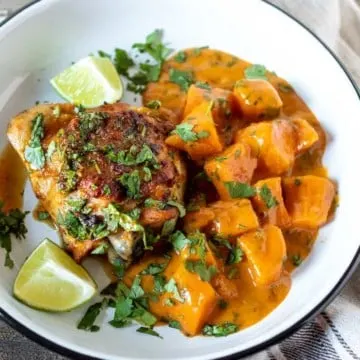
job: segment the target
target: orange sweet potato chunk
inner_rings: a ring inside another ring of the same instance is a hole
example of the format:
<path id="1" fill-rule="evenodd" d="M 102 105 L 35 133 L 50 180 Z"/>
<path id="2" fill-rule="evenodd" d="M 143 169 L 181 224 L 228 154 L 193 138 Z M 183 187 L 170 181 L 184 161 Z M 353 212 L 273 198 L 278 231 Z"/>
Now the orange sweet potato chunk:
<path id="1" fill-rule="evenodd" d="M 233 112 L 236 111 L 236 103 L 235 98 L 232 92 L 224 89 L 216 88 L 212 88 L 209 86 L 205 86 L 197 84 L 192 84 L 189 88 L 187 95 L 185 108 L 183 113 L 183 117 L 187 117 L 196 107 L 200 105 L 205 101 L 212 101 L 213 105 L 211 109 L 214 121 L 218 130 L 221 131 L 224 129 L 228 121 L 227 121 Z"/>
<path id="2" fill-rule="evenodd" d="M 295 157 L 296 142 L 295 139 L 294 128 L 288 120 L 279 119 L 268 122 L 262 122 L 251 125 L 237 132 L 235 138 L 235 142 L 242 142 L 247 144 L 251 147 L 253 155 L 258 158 L 258 168 L 264 172 L 264 176 L 273 176 L 280 175 L 291 169 L 294 163 Z"/>
<path id="3" fill-rule="evenodd" d="M 190 140 L 181 137 L 178 130 L 175 130 L 166 140 L 166 144 L 187 152 L 193 160 L 198 160 L 216 154 L 222 151 L 223 145 L 220 140 L 213 118 L 211 110 L 213 102 L 205 101 L 197 106 L 189 115 L 185 117 L 180 126 L 186 126 L 188 132 L 190 132 L 194 138 Z M 176 129 L 179 129 L 179 124 Z"/>
<path id="4" fill-rule="evenodd" d="M 235 98 L 245 118 L 253 121 L 257 121 L 275 118 L 279 116 L 283 103 L 277 91 L 270 82 L 260 79 L 244 79 L 239 81 L 235 84 L 234 91 Z"/>
<path id="5" fill-rule="evenodd" d="M 206 173 L 216 188 L 221 200 L 232 200 L 228 190 L 225 185 L 226 182 L 233 182 L 250 183 L 255 169 L 257 165 L 257 160 L 251 153 L 251 149 L 249 145 L 241 143 L 237 143 L 227 148 L 224 152 L 213 158 L 206 161 L 204 167 Z"/>
<path id="6" fill-rule="evenodd" d="M 211 223 L 212 219 L 213 221 L 215 217 L 214 211 L 208 208 L 203 207 L 196 211 L 188 212 L 184 218 L 184 228 L 185 232 L 189 233 L 193 232 L 197 230 L 201 230 Z"/>
<path id="7" fill-rule="evenodd" d="M 307 176 L 283 178 L 283 185 L 285 204 L 292 221 L 292 226 L 298 228 L 311 229 L 315 229 L 325 224 L 327 220 L 330 208 L 335 195 L 335 186 L 329 179 L 311 175 L 305 175 Z"/>
<path id="8" fill-rule="evenodd" d="M 259 227 L 258 219 L 250 201 L 246 199 L 238 199 L 240 200 L 224 201 L 218 201 L 209 205 L 209 208 L 214 211 L 215 217 L 211 224 L 211 231 L 221 236 L 227 237 L 230 236 L 236 236 Z"/>
<path id="9" fill-rule="evenodd" d="M 276 281 L 280 278 L 282 272 L 284 259 L 286 258 L 286 246 L 284 238 L 280 228 L 272 225 L 268 225 L 261 229 L 246 233 L 237 239 L 238 244 L 244 252 L 249 264 L 250 271 L 254 282 L 258 285 L 268 285 Z"/>
<path id="10" fill-rule="evenodd" d="M 189 272 L 185 267 L 184 263 L 182 260 L 177 269 L 171 277 L 175 282 L 180 294 L 184 301 L 182 302 L 173 299 L 173 294 L 167 292 L 159 297 L 159 302 L 150 302 L 150 310 L 160 318 L 164 318 L 168 320 L 177 320 L 181 325 L 181 329 L 188 335 L 193 336 L 199 333 L 212 312 L 215 308 L 217 303 L 217 295 L 210 283 L 203 281 L 199 278 L 198 274 Z M 172 299 L 174 305 L 170 306 L 166 305 L 167 299 Z M 172 255 L 179 257 L 179 255 Z"/>
<path id="11" fill-rule="evenodd" d="M 281 179 L 279 176 L 274 178 L 270 178 L 263 180 L 259 181 L 254 185 L 257 191 L 257 195 L 252 199 L 252 202 L 256 211 L 260 218 L 262 218 L 264 224 L 268 224 L 275 225 L 281 228 L 286 228 L 290 226 L 291 220 L 285 206 L 283 197 L 282 192 Z"/>
<path id="12" fill-rule="evenodd" d="M 293 125 L 294 123 L 296 135 L 297 140 L 296 151 L 297 154 L 303 152 L 308 149 L 313 145 L 319 140 L 319 136 L 315 129 L 311 126 L 307 120 L 299 118 L 292 120 Z"/>

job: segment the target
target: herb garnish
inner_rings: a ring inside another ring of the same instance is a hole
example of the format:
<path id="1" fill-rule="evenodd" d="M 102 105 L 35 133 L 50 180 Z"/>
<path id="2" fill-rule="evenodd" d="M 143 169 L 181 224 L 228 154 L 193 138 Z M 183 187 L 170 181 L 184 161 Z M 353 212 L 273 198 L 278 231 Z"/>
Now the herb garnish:
<path id="1" fill-rule="evenodd" d="M 190 239 L 187 238 L 182 232 L 178 230 L 169 237 L 169 241 L 173 244 L 174 249 L 178 252 L 182 251 L 185 247 L 191 243 Z"/>
<path id="2" fill-rule="evenodd" d="M 32 119 L 31 137 L 29 142 L 25 149 L 24 154 L 25 159 L 30 163 L 30 167 L 34 170 L 38 170 L 43 168 L 45 164 L 45 154 L 40 141 L 44 138 L 44 115 L 39 112 L 33 120 Z"/>
<path id="3" fill-rule="evenodd" d="M 275 207 L 279 204 L 278 200 L 273 196 L 271 191 L 267 185 L 265 183 L 260 189 L 259 194 L 261 198 L 264 202 L 267 208 L 270 209 L 270 208 Z"/>
<path id="4" fill-rule="evenodd" d="M 193 74 L 191 71 L 183 71 L 172 68 L 169 72 L 169 80 L 172 82 L 176 83 L 183 91 L 187 91 L 190 86 L 194 81 Z"/>
<path id="5" fill-rule="evenodd" d="M 252 197 L 256 195 L 256 191 L 255 188 L 248 184 L 234 181 L 229 181 L 231 182 L 225 182 L 224 184 L 229 193 L 232 199 L 233 198 L 247 198 Z"/>
<path id="6" fill-rule="evenodd" d="M 183 63 L 186 61 L 187 57 L 186 53 L 183 51 L 179 51 L 174 57 L 174 59 L 176 62 Z"/>
<path id="7" fill-rule="evenodd" d="M 226 336 L 236 332 L 238 330 L 238 326 L 234 324 L 229 322 L 225 322 L 225 323 L 217 325 L 205 325 L 203 329 L 202 334 L 206 336 L 213 336 L 217 337 Z"/>
<path id="8" fill-rule="evenodd" d="M 180 218 L 184 217 L 186 214 L 186 210 L 184 206 L 180 203 L 176 201 L 172 200 L 171 200 L 167 202 L 167 205 L 175 207 L 178 209 Z"/>
<path id="9" fill-rule="evenodd" d="M 216 275 L 217 271 L 216 267 L 213 265 L 207 266 L 204 261 L 200 260 L 186 260 L 185 263 L 185 267 L 189 272 L 193 273 L 197 273 L 200 277 L 202 281 L 204 281 L 209 282 L 212 278 L 215 274 Z"/>
<path id="10" fill-rule="evenodd" d="M 175 134 L 179 136 L 184 142 L 194 142 L 201 139 L 209 137 L 209 133 L 206 131 L 201 131 L 197 133 L 193 131 L 194 124 L 184 123 L 180 123 L 182 124 L 177 125 L 175 129 L 171 132 L 171 134 Z"/>
<path id="11" fill-rule="evenodd" d="M 161 273 L 164 271 L 168 264 L 168 262 L 163 262 L 165 263 L 150 263 L 147 267 L 147 268 L 142 271 L 141 274 L 142 275 L 156 275 Z"/>
<path id="12" fill-rule="evenodd" d="M 13 261 L 10 256 L 10 253 L 12 249 L 11 239 L 11 235 L 14 235 L 17 239 L 21 239 L 25 238 L 25 234 L 28 233 L 24 223 L 24 219 L 29 212 L 23 212 L 19 209 L 15 209 L 9 210 L 6 214 L 2 209 L 4 205 L 3 202 L 0 202 L 0 247 L 4 249 L 6 253 L 4 266 L 8 267 L 11 269 L 14 265 Z"/>
<path id="13" fill-rule="evenodd" d="M 139 173 L 139 170 L 135 170 L 130 173 L 126 173 L 122 175 L 119 179 L 120 183 L 123 185 L 126 190 L 126 194 L 131 198 L 136 199 L 140 198 L 140 187 L 141 181 Z"/>
<path id="14" fill-rule="evenodd" d="M 251 65 L 244 70 L 245 78 L 250 79 L 259 79 L 268 80 L 266 75 L 267 71 L 265 67 L 262 65 L 256 64 L 252 64 L 254 65 Z"/>
<path id="15" fill-rule="evenodd" d="M 181 325 L 179 321 L 174 320 L 170 320 L 168 323 L 168 325 L 170 328 L 181 329 Z"/>
<path id="16" fill-rule="evenodd" d="M 148 108 L 157 110 L 158 109 L 161 107 L 161 101 L 157 100 L 153 100 L 149 102 L 146 104 L 146 108 L 147 106 Z"/>
<path id="17" fill-rule="evenodd" d="M 119 74 L 127 76 L 128 74 L 128 70 L 134 65 L 134 61 L 130 58 L 126 51 L 122 49 L 116 48 L 115 51 L 114 60 L 114 64 L 116 69 Z"/>
<path id="18" fill-rule="evenodd" d="M 42 221 L 46 220 L 50 218 L 50 214 L 46 211 L 39 211 L 37 214 L 39 220 Z"/>
<path id="19" fill-rule="evenodd" d="M 185 300 L 180 294 L 176 283 L 173 277 L 164 285 L 164 290 L 167 292 L 172 294 L 173 298 L 180 302 L 180 303 L 184 303 L 185 301 Z"/>
<path id="20" fill-rule="evenodd" d="M 94 332 L 99 331 L 100 327 L 96 325 L 94 325 L 94 323 L 96 319 L 99 315 L 101 311 L 107 304 L 107 299 L 103 299 L 103 301 L 94 304 L 89 307 L 83 317 L 80 321 L 77 327 L 79 329 L 87 331 Z"/>
<path id="21" fill-rule="evenodd" d="M 197 81 L 195 84 L 196 87 L 206 90 L 210 91 L 211 89 L 210 85 L 206 82 Z"/>
<path id="22" fill-rule="evenodd" d="M 298 253 L 297 255 L 293 255 L 291 258 L 292 262 L 294 266 L 299 266 L 302 262 L 303 261 L 300 255 Z"/>
<path id="23" fill-rule="evenodd" d="M 146 334 L 149 335 L 155 336 L 160 338 L 163 339 L 163 337 L 158 334 L 160 333 L 158 333 L 151 328 L 145 327 L 139 327 L 136 331 L 140 333 Z"/>

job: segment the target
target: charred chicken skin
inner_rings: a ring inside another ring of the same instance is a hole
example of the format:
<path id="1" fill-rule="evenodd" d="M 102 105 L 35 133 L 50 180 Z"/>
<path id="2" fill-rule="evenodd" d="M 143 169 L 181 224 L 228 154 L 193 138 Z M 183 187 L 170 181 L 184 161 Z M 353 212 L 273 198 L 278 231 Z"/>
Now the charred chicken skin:
<path id="1" fill-rule="evenodd" d="M 146 248 L 150 248 L 153 242 L 173 229 L 179 216 L 183 201 L 183 196 L 186 178 L 185 168 L 178 152 L 167 147 L 164 140 L 173 127 L 169 114 L 145 108 L 136 108 L 120 103 L 113 105 L 105 105 L 98 108 L 86 111 L 68 104 L 51 104 L 39 105 L 20 114 L 11 121 L 8 130 L 8 138 L 22 159 L 29 172 L 34 192 L 57 226 L 67 248 L 76 260 L 80 261 L 89 253 L 101 254 L 107 253 L 111 262 L 119 260 L 128 265 Z"/>

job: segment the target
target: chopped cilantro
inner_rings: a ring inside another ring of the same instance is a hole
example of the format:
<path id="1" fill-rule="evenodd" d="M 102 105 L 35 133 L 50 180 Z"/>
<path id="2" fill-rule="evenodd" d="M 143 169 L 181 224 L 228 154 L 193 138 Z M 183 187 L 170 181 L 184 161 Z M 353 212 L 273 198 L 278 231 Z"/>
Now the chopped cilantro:
<path id="1" fill-rule="evenodd" d="M 170 328 L 181 329 L 181 325 L 179 321 L 174 320 L 170 320 L 168 323 L 168 324 Z"/>
<path id="2" fill-rule="evenodd" d="M 271 191 L 267 185 L 265 183 L 260 189 L 259 194 L 261 198 L 264 202 L 267 208 L 269 209 L 277 206 L 279 203 L 275 197 L 273 196 Z"/>
<path id="3" fill-rule="evenodd" d="M 221 162 L 227 160 L 227 157 L 223 156 L 217 156 L 219 157 L 215 157 L 215 160 L 219 162 Z"/>
<path id="4" fill-rule="evenodd" d="M 267 80 L 266 72 L 267 72 L 266 68 L 262 65 L 256 64 L 252 64 L 254 65 L 251 65 L 244 70 L 245 78 L 250 79 L 260 79 Z"/>
<path id="5" fill-rule="evenodd" d="M 99 57 L 111 59 L 111 55 L 105 52 L 106 51 L 98 50 L 98 55 Z"/>
<path id="6" fill-rule="evenodd" d="M 234 324 L 229 322 L 225 322 L 225 323 L 217 325 L 205 325 L 203 329 L 202 334 L 206 336 L 213 336 L 217 337 L 226 336 L 236 332 L 238 330 L 238 326 Z"/>
<path id="7" fill-rule="evenodd" d="M 180 203 L 176 201 L 171 200 L 167 202 L 167 205 L 172 206 L 177 208 L 179 212 L 179 214 L 181 218 L 185 216 L 186 214 L 186 210 L 184 206 Z"/>
<path id="8" fill-rule="evenodd" d="M 46 220 L 50 218 L 50 214 L 46 211 L 39 211 L 37 214 L 39 220 L 42 221 Z"/>
<path id="9" fill-rule="evenodd" d="M 171 234 L 174 230 L 176 225 L 176 218 L 172 218 L 174 219 L 170 219 L 164 222 L 161 233 L 162 236 L 167 236 Z"/>
<path id="10" fill-rule="evenodd" d="M 239 182 L 232 181 L 230 182 L 225 182 L 224 184 L 229 193 L 232 199 L 233 198 L 248 198 L 256 195 L 256 191 L 254 187 L 253 187 L 248 184 Z"/>
<path id="11" fill-rule="evenodd" d="M 163 209 L 167 206 L 166 205 L 164 202 L 150 198 L 148 198 L 144 201 L 144 205 L 147 209 L 148 208 L 154 207 L 162 210 Z"/>
<path id="12" fill-rule="evenodd" d="M 209 46 L 204 46 L 200 47 L 194 48 L 193 53 L 194 56 L 197 56 L 201 54 L 201 50 L 209 48 Z"/>
<path id="13" fill-rule="evenodd" d="M 132 299 L 137 299 L 143 297 L 145 293 L 140 284 L 141 284 L 141 278 L 138 274 L 134 279 L 134 280 L 130 289 L 129 297 Z"/>
<path id="14" fill-rule="evenodd" d="M 112 195 L 111 194 L 111 189 L 109 185 L 107 184 L 106 183 L 103 187 L 102 191 L 103 195 L 108 196 Z"/>
<path id="15" fill-rule="evenodd" d="M 196 87 L 206 90 L 210 91 L 211 89 L 210 85 L 206 82 L 197 81 L 195 84 Z"/>
<path id="16" fill-rule="evenodd" d="M 82 140 L 87 140 L 87 138 L 91 133 L 95 132 L 98 128 L 102 126 L 104 122 L 108 117 L 108 113 L 96 112 L 91 112 L 79 111 L 77 115 L 79 119 L 79 129 Z"/>
<path id="17" fill-rule="evenodd" d="M 11 268 L 15 265 L 10 257 L 10 255 L 12 248 L 11 239 L 11 235 L 13 235 L 18 239 L 24 239 L 27 232 L 24 222 L 24 220 L 28 212 L 23 212 L 19 209 L 15 209 L 9 210 L 6 214 L 2 209 L 4 204 L 0 201 L 0 247 L 4 249 L 6 253 L 4 266 Z"/>
<path id="18" fill-rule="evenodd" d="M 145 327 L 139 327 L 136 331 L 140 333 L 146 334 L 149 335 L 155 336 L 160 338 L 163 339 L 163 337 L 158 334 L 160 333 L 158 333 L 151 328 Z"/>
<path id="19" fill-rule="evenodd" d="M 175 129 L 171 132 L 171 134 L 175 134 L 179 136 L 184 142 L 194 142 L 198 140 L 203 138 L 207 138 L 210 134 L 206 131 L 201 131 L 197 133 L 193 131 L 193 129 L 194 125 L 189 123 L 182 123 L 178 125 L 177 125 Z"/>
<path id="20" fill-rule="evenodd" d="M 31 132 L 31 136 L 30 140 L 28 144 L 25 148 L 24 157 L 30 164 L 31 169 L 36 170 L 42 169 L 45 164 L 45 154 L 40 141 L 44 138 L 44 115 L 39 113 L 38 113 L 32 121 Z"/>
<path id="21" fill-rule="evenodd" d="M 153 290 L 156 294 L 160 294 L 164 292 L 164 287 L 166 283 L 166 278 L 162 275 L 158 275 L 158 274 L 154 276 L 154 288 Z"/>
<path id="22" fill-rule="evenodd" d="M 295 178 L 294 183 L 296 186 L 300 186 L 301 184 L 301 180 L 299 178 Z"/>
<path id="23" fill-rule="evenodd" d="M 126 75 L 128 74 L 128 70 L 133 66 L 134 66 L 134 62 L 129 56 L 125 50 L 116 48 L 118 49 L 115 49 L 114 64 L 116 69 L 118 73 L 122 75 Z"/>
<path id="24" fill-rule="evenodd" d="M 126 190 L 127 194 L 130 198 L 137 199 L 140 197 L 140 187 L 141 181 L 139 173 L 139 170 L 135 170 L 130 173 L 126 173 L 122 175 L 119 179 L 120 183 L 123 185 Z"/>
<path id="25" fill-rule="evenodd" d="M 89 307 L 83 317 L 80 321 L 77 327 L 79 329 L 92 332 L 98 331 L 100 329 L 99 326 L 95 325 L 94 324 L 101 311 L 107 304 L 107 300 L 105 299 L 101 302 L 99 302 L 94 304 Z"/>
<path id="26" fill-rule="evenodd" d="M 227 264 L 235 264 L 241 262 L 244 254 L 241 248 L 237 246 L 233 247 L 232 247 L 227 260 Z"/>
<path id="27" fill-rule="evenodd" d="M 299 266 L 302 262 L 303 261 L 300 255 L 296 254 L 298 255 L 293 255 L 291 259 L 294 266 Z"/>
<path id="28" fill-rule="evenodd" d="M 180 231 L 176 231 L 176 232 L 172 234 L 169 238 L 169 240 L 172 244 L 175 250 L 175 251 L 179 252 L 183 250 L 186 246 L 190 244 L 192 242 Z"/>
<path id="29" fill-rule="evenodd" d="M 174 59 L 176 62 L 183 63 L 186 61 L 187 57 L 186 53 L 183 51 L 179 51 L 174 57 Z"/>
<path id="30" fill-rule="evenodd" d="M 169 80 L 174 83 L 176 83 L 183 91 L 187 91 L 190 85 L 194 82 L 193 77 L 193 73 L 190 71 L 183 71 L 172 68 L 169 72 Z"/>
<path id="31" fill-rule="evenodd" d="M 197 273 L 200 277 L 202 281 L 206 281 L 209 282 L 212 278 L 215 274 L 216 275 L 217 271 L 216 267 L 213 265 L 207 266 L 204 261 L 200 260 L 186 260 L 185 264 L 185 268 L 190 272 L 193 273 Z"/>
<path id="32" fill-rule="evenodd" d="M 145 182 L 148 182 L 152 180 L 152 173 L 150 169 L 151 168 L 149 168 L 145 166 L 143 168 L 144 175 L 143 178 Z"/>
<path id="33" fill-rule="evenodd" d="M 161 101 L 157 100 L 151 100 L 153 101 L 149 101 L 146 105 L 146 107 L 150 108 L 151 109 L 159 109 L 161 106 Z"/>
<path id="34" fill-rule="evenodd" d="M 101 255 L 106 254 L 109 248 L 109 244 L 106 242 L 102 242 L 93 250 L 92 250 L 91 254 L 94 255 Z"/>
<path id="35" fill-rule="evenodd" d="M 176 283 L 173 277 L 164 285 L 164 290 L 169 293 L 171 293 L 175 300 L 180 301 L 178 302 L 184 303 L 185 301 L 185 300 L 180 294 Z"/>
<path id="36" fill-rule="evenodd" d="M 218 307 L 223 310 L 227 308 L 228 307 L 228 303 L 223 299 L 220 299 L 218 302 Z"/>
<path id="37" fill-rule="evenodd" d="M 141 274 L 142 275 L 156 275 L 161 273 L 164 271 L 168 264 L 169 263 L 166 262 L 162 263 L 150 263 L 147 267 L 147 268 L 142 271 Z"/>

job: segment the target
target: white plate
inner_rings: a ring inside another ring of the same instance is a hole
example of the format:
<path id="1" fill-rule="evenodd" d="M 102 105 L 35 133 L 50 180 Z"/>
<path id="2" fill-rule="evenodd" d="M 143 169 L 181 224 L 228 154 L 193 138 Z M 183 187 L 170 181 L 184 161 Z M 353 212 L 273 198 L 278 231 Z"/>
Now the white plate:
<path id="1" fill-rule="evenodd" d="M 186 338 L 178 331 L 164 327 L 158 329 L 164 340 L 135 333 L 135 327 L 117 330 L 105 324 L 97 334 L 76 330 L 76 323 L 86 307 L 67 314 L 57 315 L 35 311 L 17 302 L 11 295 L 11 288 L 18 269 L 26 257 L 45 236 L 57 241 L 57 235 L 46 226 L 28 219 L 29 233 L 26 240 L 21 242 L 14 241 L 13 257 L 17 266 L 12 271 L 1 267 L 0 288 L 1 307 L 5 318 L 18 329 L 34 339 L 56 350 L 70 354 L 75 353 L 102 359 L 184 359 L 236 358 L 257 351 L 289 334 L 317 312 L 337 293 L 349 276 L 359 256 L 360 237 L 355 229 L 358 219 L 358 207 L 360 203 L 358 153 L 357 148 L 360 131 L 360 107 L 359 96 L 353 83 L 337 59 L 306 29 L 274 7 L 260 1 L 218 0 L 42 0 L 31 5 L 0 27 L 0 145 L 4 146 L 6 140 L 5 133 L 8 120 L 18 112 L 34 104 L 36 100 L 60 101 L 47 80 L 74 61 L 100 49 L 111 52 L 114 47 L 129 49 L 134 42 L 140 41 L 155 28 L 162 28 L 172 47 L 177 48 L 208 45 L 265 65 L 290 81 L 318 117 L 332 138 L 324 158 L 331 177 L 338 181 L 341 201 L 335 221 L 323 229 L 310 256 L 294 275 L 291 291 L 283 303 L 260 323 L 227 338 Z M 28 183 L 25 195 L 25 209 L 32 210 L 36 201 Z M 100 268 L 92 265 L 91 272 L 102 287 L 106 278 Z M 2 252 L 0 262 L 4 262 Z"/>

